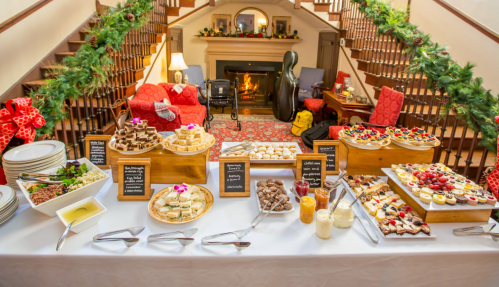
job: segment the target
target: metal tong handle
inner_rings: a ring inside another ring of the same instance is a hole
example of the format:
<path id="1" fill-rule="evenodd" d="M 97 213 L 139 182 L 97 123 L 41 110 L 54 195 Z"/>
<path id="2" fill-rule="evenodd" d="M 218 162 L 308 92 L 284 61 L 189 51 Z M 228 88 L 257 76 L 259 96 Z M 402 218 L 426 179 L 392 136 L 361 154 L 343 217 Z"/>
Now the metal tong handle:
<path id="1" fill-rule="evenodd" d="M 60 184 L 63 182 L 61 181 L 48 181 L 40 179 L 29 177 L 20 177 L 17 179 L 22 180 L 29 181 L 33 181 L 42 183 L 51 184 Z"/>
<path id="2" fill-rule="evenodd" d="M 138 226 L 138 227 L 127 228 L 119 230 L 103 233 L 98 234 L 93 237 L 95 243 L 96 238 L 97 239 L 104 238 L 102 237 L 114 235 L 126 232 L 128 232 L 133 236 L 135 236 L 141 233 L 141 232 L 146 228 L 142 226 Z M 132 230 L 136 228 L 138 232 L 134 232 L 134 230 Z"/>
<path id="3" fill-rule="evenodd" d="M 148 238 L 147 241 L 148 243 L 161 242 L 178 241 L 182 246 L 186 246 L 191 244 L 196 239 L 192 238 L 183 237 L 181 238 Z"/>
<path id="4" fill-rule="evenodd" d="M 46 174 L 30 173 L 20 173 L 18 176 L 18 178 L 23 177 L 56 177 L 63 176 L 65 175 L 50 174 Z"/>
<path id="5" fill-rule="evenodd" d="M 204 242 L 208 241 L 209 240 L 221 237 L 226 236 L 233 234 L 233 232 L 223 232 L 225 233 L 221 233 L 207 236 L 203 237 L 201 241 Z"/>
<path id="6" fill-rule="evenodd" d="M 378 244 L 379 240 L 379 238 L 377 234 L 375 232 L 376 239 L 373 238 L 367 228 L 364 223 L 354 210 L 353 210 L 355 218 L 359 221 L 366 232 L 368 236 L 373 243 Z M 371 223 L 372 223 L 369 219 L 368 221 Z"/>
<path id="7" fill-rule="evenodd" d="M 284 197 L 273 207 L 258 221 L 254 224 L 253 224 L 255 221 L 260 215 L 263 212 L 264 208 L 260 214 L 252 221 L 251 225 L 253 229 L 254 228 L 268 216 L 275 208 L 276 207 L 287 197 Z"/>

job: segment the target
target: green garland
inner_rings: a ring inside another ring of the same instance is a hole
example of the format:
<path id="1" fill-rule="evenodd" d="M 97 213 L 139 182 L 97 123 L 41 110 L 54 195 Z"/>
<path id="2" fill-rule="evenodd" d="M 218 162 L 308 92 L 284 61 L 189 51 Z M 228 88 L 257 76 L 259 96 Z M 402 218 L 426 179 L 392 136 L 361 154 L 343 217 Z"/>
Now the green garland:
<path id="1" fill-rule="evenodd" d="M 55 71 L 55 78 L 47 80 L 47 84 L 39 88 L 36 92 L 32 91 L 31 96 L 34 101 L 34 106 L 39 110 L 46 121 L 45 125 L 37 130 L 37 137 L 46 134 L 52 134 L 55 125 L 68 116 L 62 112 L 65 99 L 77 99 L 80 95 L 93 93 L 99 87 L 103 87 L 108 75 L 107 72 L 113 63 L 111 55 L 115 50 L 121 50 L 126 36 L 130 30 L 139 28 L 148 21 L 148 12 L 153 9 L 152 0 L 127 0 L 122 6 L 119 2 L 117 8 L 111 8 L 102 15 L 95 19 L 96 25 L 90 29 L 85 42 L 74 55 L 65 57 L 63 62 L 64 68 Z"/>
<path id="2" fill-rule="evenodd" d="M 407 15 L 405 11 L 392 9 L 391 5 L 379 0 L 350 0 L 360 5 L 358 9 L 377 26 L 380 34 L 389 34 L 404 42 L 409 46 L 403 53 L 411 53 L 413 57 L 408 72 L 424 74 L 427 78 L 428 86 L 433 92 L 446 90 L 447 94 L 442 103 L 441 116 L 453 110 L 459 119 L 464 119 L 469 127 L 476 131 L 481 132 L 482 138 L 480 145 L 484 146 L 493 152 L 497 154 L 497 141 L 499 133 L 499 125 L 493 120 L 499 113 L 498 99 L 491 94 L 490 90 L 482 90 L 483 78 L 473 78 L 473 64 L 468 63 L 463 67 L 454 62 L 446 51 L 446 47 L 430 41 L 430 36 L 417 30 L 417 26 L 406 22 Z"/>
<path id="3" fill-rule="evenodd" d="M 274 34 L 274 35 L 267 36 L 265 37 L 263 33 L 259 32 L 258 33 L 254 31 L 237 33 L 232 33 L 234 34 L 228 33 L 223 33 L 223 29 L 221 27 L 218 32 L 212 28 L 211 29 L 205 28 L 203 29 L 205 30 L 198 32 L 200 33 L 194 36 L 199 37 L 222 37 L 245 38 L 261 38 L 270 39 L 274 38 L 279 39 L 300 39 L 298 36 L 298 31 L 296 30 L 295 29 L 293 34 L 289 36 L 279 35 Z"/>

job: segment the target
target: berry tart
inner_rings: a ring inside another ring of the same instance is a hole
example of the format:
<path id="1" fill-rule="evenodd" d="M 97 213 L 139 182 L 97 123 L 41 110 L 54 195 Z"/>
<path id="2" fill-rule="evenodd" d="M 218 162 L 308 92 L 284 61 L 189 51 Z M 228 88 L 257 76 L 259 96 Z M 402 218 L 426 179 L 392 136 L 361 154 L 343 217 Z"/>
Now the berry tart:
<path id="1" fill-rule="evenodd" d="M 390 136 L 394 143 L 399 143 L 408 144 L 414 146 L 425 146 L 430 147 L 439 146 L 440 142 L 433 134 L 429 134 L 423 129 L 417 127 L 410 129 L 405 128 L 387 127 L 387 132 Z"/>
<path id="2" fill-rule="evenodd" d="M 342 130 L 340 131 L 339 135 L 341 139 L 345 139 L 347 143 L 352 142 L 362 145 L 382 146 L 390 143 L 390 136 L 385 133 L 380 133 L 379 131 L 375 130 L 366 129 L 363 125 L 355 125 L 351 127 L 349 126 L 344 126 Z"/>

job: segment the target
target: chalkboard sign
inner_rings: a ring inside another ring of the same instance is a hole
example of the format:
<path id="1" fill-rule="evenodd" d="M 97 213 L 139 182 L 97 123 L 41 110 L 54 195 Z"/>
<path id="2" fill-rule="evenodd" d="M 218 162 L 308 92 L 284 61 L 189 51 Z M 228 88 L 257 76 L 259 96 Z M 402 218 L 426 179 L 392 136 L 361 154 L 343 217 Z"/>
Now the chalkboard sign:
<path id="1" fill-rule="evenodd" d="M 249 183 L 250 175 L 249 171 L 250 165 L 250 161 L 249 157 L 220 157 L 219 161 L 220 169 L 220 197 L 250 197 L 250 187 Z"/>
<path id="2" fill-rule="evenodd" d="M 100 168 L 110 168 L 110 152 L 108 144 L 111 139 L 111 135 L 88 135 L 85 137 L 86 149 L 85 147 L 86 152 L 86 156 L 89 160 L 91 162 Z"/>
<path id="3" fill-rule="evenodd" d="M 331 175 L 335 174 L 339 174 L 339 157 L 336 152 L 339 152 L 339 141 L 327 140 L 321 140 L 323 141 L 316 140 L 313 147 L 314 153 L 322 154 L 326 154 L 327 158 L 326 165 L 326 174 Z"/>
<path id="4" fill-rule="evenodd" d="M 118 200 L 149 200 L 154 190 L 150 190 L 150 177 L 151 159 L 137 159 L 130 158 L 126 159 L 120 159 L 118 162 L 119 181 L 118 182 Z"/>
<path id="5" fill-rule="evenodd" d="M 124 189 L 123 192 L 124 195 L 145 195 L 145 165 L 124 165 L 123 178 Z"/>
<path id="6" fill-rule="evenodd" d="M 326 154 L 297 154 L 297 167 L 296 178 L 297 180 L 302 178 L 302 175 L 310 184 L 310 190 L 311 192 L 318 188 L 322 187 L 325 180 L 326 174 L 326 164 L 327 158 Z"/>

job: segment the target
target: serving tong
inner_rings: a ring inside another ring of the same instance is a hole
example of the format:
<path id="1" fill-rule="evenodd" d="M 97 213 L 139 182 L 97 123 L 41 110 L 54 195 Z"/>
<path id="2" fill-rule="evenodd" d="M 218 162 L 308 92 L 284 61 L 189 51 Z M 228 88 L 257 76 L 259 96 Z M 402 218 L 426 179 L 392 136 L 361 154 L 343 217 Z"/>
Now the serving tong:
<path id="1" fill-rule="evenodd" d="M 176 231 L 172 232 L 164 233 L 149 235 L 147 238 L 147 242 L 150 243 L 159 242 L 174 241 L 178 241 L 182 246 L 186 246 L 191 244 L 194 240 L 194 238 L 190 238 L 198 231 L 198 228 L 189 228 L 191 229 L 186 229 L 182 231 Z M 184 237 L 169 237 L 176 234 L 183 234 Z"/>
<path id="2" fill-rule="evenodd" d="M 93 242 L 97 243 L 101 242 L 116 241 L 123 241 L 124 243 L 127 247 L 131 247 L 137 243 L 139 242 L 139 238 L 134 237 L 130 238 L 121 238 L 109 237 L 106 238 L 104 237 L 128 232 L 133 236 L 136 236 L 142 232 L 145 228 L 144 226 L 136 226 L 138 227 L 133 227 L 114 231 L 98 234 L 97 235 L 93 237 Z"/>
<path id="3" fill-rule="evenodd" d="M 489 232 L 497 225 L 495 224 L 487 224 L 485 225 L 468 227 L 466 228 L 462 228 L 454 229 L 452 233 L 456 236 L 475 236 L 486 235 L 490 235 L 495 242 L 499 242 L 499 233 Z M 473 232 L 472 230 L 482 230 L 478 232 Z M 490 227 L 487 232 L 484 230 L 487 228 Z"/>
<path id="4" fill-rule="evenodd" d="M 250 146 L 254 143 L 252 142 L 246 142 L 224 149 L 223 148 L 220 152 L 220 154 L 224 154 L 225 153 L 241 151 L 241 150 L 248 151 L 254 148 Z"/>
<path id="5" fill-rule="evenodd" d="M 254 219 L 251 223 L 251 226 L 245 229 L 227 232 L 206 236 L 202 238 L 202 245 L 234 245 L 237 250 L 240 251 L 245 249 L 251 245 L 251 242 L 245 242 L 233 241 L 229 242 L 213 241 L 208 241 L 213 239 L 230 235 L 233 235 L 240 239 L 244 238 L 246 236 L 261 222 L 286 198 L 284 196 L 279 202 L 272 207 L 260 220 L 258 220 L 263 212 L 270 202 L 270 201 L 264 206 L 260 212 Z"/>

